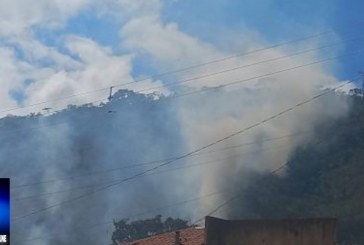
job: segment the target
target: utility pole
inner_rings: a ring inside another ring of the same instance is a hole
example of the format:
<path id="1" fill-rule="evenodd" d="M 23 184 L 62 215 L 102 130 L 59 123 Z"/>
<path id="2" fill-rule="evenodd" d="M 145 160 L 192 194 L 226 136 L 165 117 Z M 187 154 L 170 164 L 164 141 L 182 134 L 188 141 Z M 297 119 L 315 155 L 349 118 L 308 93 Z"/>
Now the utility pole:
<path id="1" fill-rule="evenodd" d="M 360 93 L 363 100 L 364 98 L 364 71 L 360 71 L 359 74 L 360 72 L 362 85 L 361 89 L 361 93 Z"/>
<path id="2" fill-rule="evenodd" d="M 111 85 L 108 99 L 109 102 L 111 102 L 111 101 L 113 97 L 112 92 L 114 87 L 112 86 Z M 111 109 L 107 111 L 109 112 L 107 113 L 115 113 L 115 111 Z M 108 106 L 110 106 L 110 103 L 109 104 Z"/>
<path id="3" fill-rule="evenodd" d="M 112 86 L 111 85 L 108 99 L 110 102 L 113 96 L 112 95 L 112 91 L 114 87 Z"/>
<path id="4" fill-rule="evenodd" d="M 362 96 L 364 99 L 364 72 L 361 72 L 362 78 Z"/>
<path id="5" fill-rule="evenodd" d="M 42 110 L 45 111 L 45 114 L 48 115 L 50 114 L 50 110 L 53 108 L 47 107 L 42 109 Z"/>

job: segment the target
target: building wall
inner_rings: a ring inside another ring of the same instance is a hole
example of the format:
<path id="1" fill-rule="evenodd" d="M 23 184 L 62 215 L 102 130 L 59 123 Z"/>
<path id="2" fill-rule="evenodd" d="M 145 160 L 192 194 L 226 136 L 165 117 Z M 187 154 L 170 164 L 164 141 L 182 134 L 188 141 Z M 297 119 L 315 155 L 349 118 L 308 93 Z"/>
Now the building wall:
<path id="1" fill-rule="evenodd" d="M 205 231 L 205 245 L 335 245 L 336 221 L 335 219 L 311 219 L 289 220 L 255 220 L 229 221 L 206 216 Z"/>

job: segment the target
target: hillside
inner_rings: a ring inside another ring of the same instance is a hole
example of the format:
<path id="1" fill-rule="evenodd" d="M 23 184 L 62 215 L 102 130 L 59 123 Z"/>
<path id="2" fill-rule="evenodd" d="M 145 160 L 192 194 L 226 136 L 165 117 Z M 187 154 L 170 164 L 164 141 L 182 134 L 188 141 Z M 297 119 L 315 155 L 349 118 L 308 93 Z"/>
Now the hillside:
<path id="1" fill-rule="evenodd" d="M 322 124 L 316 128 L 314 137 L 306 144 L 297 149 L 290 157 L 284 173 L 274 175 L 270 174 L 257 174 L 249 184 L 243 200 L 234 204 L 230 214 L 233 217 L 239 216 L 261 218 L 286 218 L 309 217 L 339 217 L 338 239 L 342 242 L 364 242 L 364 111 L 364 101 L 359 97 L 354 96 L 350 98 L 352 105 L 350 111 L 347 116 L 333 122 Z M 245 208 L 241 210 L 241 202 L 243 202 Z"/>
<path id="2" fill-rule="evenodd" d="M 167 159 L 185 152 L 190 139 L 181 128 L 182 124 L 176 100 L 169 96 L 156 99 L 153 94 L 147 96 L 127 91 L 118 91 L 110 102 L 99 105 L 70 106 L 56 113 L 47 115 L 9 116 L 0 120 L 2 140 L 0 144 L 0 156 L 2 160 L 2 175 L 11 177 L 13 186 L 22 188 L 13 188 L 13 215 L 17 217 L 35 211 L 35 215 L 21 223 L 15 223 L 14 227 L 27 237 L 35 236 L 28 226 L 36 222 L 37 229 L 46 231 L 51 224 L 69 236 L 56 236 L 49 240 L 55 244 L 78 244 L 83 243 L 96 244 L 92 237 L 87 236 L 88 228 L 80 229 L 81 224 L 94 224 L 96 220 L 118 220 L 131 214 L 160 207 L 194 195 L 188 186 L 196 183 L 190 176 L 193 172 L 199 177 L 207 176 L 210 184 L 216 184 L 216 188 L 231 187 L 233 182 L 228 180 L 242 179 L 241 186 L 247 187 L 243 200 L 229 209 L 231 219 L 242 218 L 270 218 L 330 216 L 339 216 L 343 221 L 340 225 L 340 239 L 350 240 L 359 239 L 361 230 L 364 187 L 364 108 L 362 99 L 347 96 L 352 105 L 348 115 L 337 120 L 331 119 L 329 124 L 320 124 L 314 129 L 315 134 L 308 143 L 299 147 L 292 153 L 285 173 L 279 175 L 259 174 L 265 170 L 253 171 L 248 182 L 242 172 L 221 174 L 223 161 L 215 166 L 210 163 L 205 168 L 171 172 L 162 176 L 152 175 L 100 192 L 96 195 L 58 206 L 51 212 L 40 212 L 36 211 L 81 196 L 156 165 L 152 160 Z M 210 98 L 207 93 L 202 101 L 211 103 L 216 109 L 213 113 L 199 114 L 205 107 L 201 105 L 186 120 L 205 127 L 223 115 L 240 115 L 242 108 L 224 110 L 222 104 L 228 96 L 232 102 L 241 100 L 236 91 L 221 97 L 214 90 Z M 249 158 L 254 163 L 260 160 L 263 165 L 265 159 L 255 155 L 258 149 L 264 149 L 263 144 L 248 150 L 235 160 L 249 165 Z M 267 135 L 263 131 L 256 135 L 247 135 L 233 144 L 258 141 L 262 138 L 277 137 L 285 134 Z M 192 203 L 188 208 L 179 207 L 166 214 L 184 218 L 196 203 Z M 203 154 L 194 164 L 209 163 Z M 213 127 L 206 134 L 216 137 L 213 133 L 222 129 Z M 105 241 L 111 235 L 104 233 L 97 242 Z M 293 119 L 288 116 L 275 125 L 285 124 L 284 120 Z M 330 98 L 324 105 L 329 105 L 336 98 Z M 239 121 L 239 127 L 249 122 Z M 220 159 L 221 156 L 212 155 L 209 157 Z M 298 131 L 302 125 L 294 125 Z M 230 157 L 234 154 L 229 152 L 225 155 Z M 212 170 L 218 171 L 215 178 Z M 198 115 L 202 120 L 194 121 Z M 235 152 L 240 150 L 232 145 Z M 217 178 L 223 182 L 217 183 Z M 73 219 L 68 219 L 65 213 Z"/>
<path id="3" fill-rule="evenodd" d="M 119 185 L 83 199 L 42 212 L 37 211 L 56 203 L 60 203 L 99 189 L 157 164 L 141 164 L 149 161 L 162 159 L 179 154 L 184 148 L 182 137 L 175 129 L 180 126 L 174 115 L 173 105 L 168 98 L 155 99 L 152 95 L 146 96 L 128 91 L 118 91 L 111 102 L 98 106 L 92 105 L 72 106 L 50 115 L 33 114 L 26 116 L 9 116 L 0 120 L 0 134 L 2 139 L 0 143 L 1 175 L 11 177 L 12 193 L 12 216 L 17 217 L 34 211 L 38 214 L 13 223 L 14 228 L 17 232 L 13 237 L 16 242 L 23 237 L 35 237 L 39 228 L 43 234 L 49 234 L 50 225 L 68 236 L 58 235 L 51 239 L 52 244 L 99 244 L 108 239 L 107 235 L 95 237 L 88 237 L 89 229 L 80 229 L 80 223 L 91 225 L 96 222 L 109 221 L 111 227 L 113 218 L 153 207 L 157 207 L 168 201 L 172 202 L 176 197 L 167 185 L 160 184 L 179 180 L 175 177 L 166 175 L 157 181 L 155 177 L 143 178 L 124 185 Z M 172 194 L 163 196 L 164 191 Z M 99 229 L 92 232 L 100 234 Z"/>

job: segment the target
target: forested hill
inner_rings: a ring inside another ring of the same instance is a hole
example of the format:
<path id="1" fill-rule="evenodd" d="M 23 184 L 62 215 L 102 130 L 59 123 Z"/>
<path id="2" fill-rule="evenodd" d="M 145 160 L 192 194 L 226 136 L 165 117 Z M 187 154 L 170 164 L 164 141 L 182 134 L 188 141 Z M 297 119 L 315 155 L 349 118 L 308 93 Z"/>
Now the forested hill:
<path id="1" fill-rule="evenodd" d="M 163 97 L 156 99 L 154 95 L 144 95 L 122 90 L 115 93 L 111 101 L 99 106 L 93 105 L 71 106 L 53 114 L 33 114 L 26 116 L 9 116 L 0 120 L 0 145 L 1 175 L 12 178 L 12 217 L 16 217 L 39 210 L 45 210 L 19 222 L 13 222 L 13 229 L 18 232 L 12 238 L 17 241 L 23 241 L 24 237 L 34 237 L 34 227 L 46 234 L 51 233 L 49 227 L 55 229 L 59 235 L 49 240 L 49 244 L 101 244 L 110 238 L 98 230 L 98 235 L 90 236 L 89 229 L 80 229 L 79 223 L 90 224 L 106 220 L 111 222 L 114 217 L 124 216 L 157 207 L 177 199 L 175 189 L 166 184 L 179 179 L 172 173 L 156 180 L 153 175 L 110 188 L 105 188 L 124 178 L 134 175 L 157 164 L 159 159 L 163 159 L 180 154 L 184 149 L 183 138 L 177 130 L 179 126 L 173 105 L 169 98 Z M 71 199 L 69 205 L 56 205 L 51 212 L 45 208 L 57 203 L 61 203 Z M 86 196 L 78 199 L 74 197 Z M 93 192 L 97 195 L 88 195 Z M 156 162 L 146 163 L 155 160 Z"/>
<path id="2" fill-rule="evenodd" d="M 323 124 L 318 126 L 314 136 L 310 142 L 295 151 L 291 156 L 284 174 L 279 175 L 265 174 L 254 177 L 250 184 L 244 197 L 244 211 L 237 207 L 233 209 L 231 215 L 235 215 L 264 218 L 286 218 L 309 217 L 339 217 L 338 241 L 357 242 L 364 245 L 364 100 L 360 97 L 354 96 L 350 98 L 352 104 L 349 114 L 337 121 Z"/>

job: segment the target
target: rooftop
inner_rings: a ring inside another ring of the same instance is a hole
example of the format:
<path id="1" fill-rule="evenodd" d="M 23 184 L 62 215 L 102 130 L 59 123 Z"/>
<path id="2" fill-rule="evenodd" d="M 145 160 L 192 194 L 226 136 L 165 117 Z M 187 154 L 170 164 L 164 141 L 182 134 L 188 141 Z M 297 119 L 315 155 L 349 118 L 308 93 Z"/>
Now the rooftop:
<path id="1" fill-rule="evenodd" d="M 181 230 L 180 231 L 180 245 L 203 245 L 204 243 L 204 237 L 205 229 L 203 228 L 191 227 L 193 228 L 189 228 Z M 176 236 L 176 232 L 172 231 L 174 232 L 170 232 L 150 237 L 127 243 L 127 245 L 174 245 L 175 243 Z"/>

